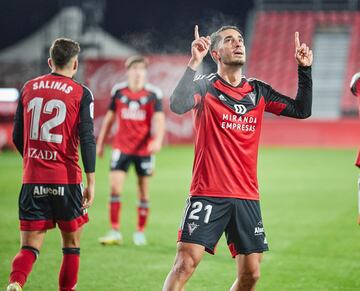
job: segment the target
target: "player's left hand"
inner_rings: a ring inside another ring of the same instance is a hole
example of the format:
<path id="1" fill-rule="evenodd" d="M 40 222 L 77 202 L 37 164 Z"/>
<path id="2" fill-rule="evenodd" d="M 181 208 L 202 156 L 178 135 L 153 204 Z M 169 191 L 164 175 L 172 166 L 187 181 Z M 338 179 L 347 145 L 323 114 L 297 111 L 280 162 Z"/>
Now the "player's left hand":
<path id="1" fill-rule="evenodd" d="M 299 66 L 307 67 L 312 65 L 313 59 L 313 53 L 311 49 L 304 43 L 303 42 L 300 46 L 299 33 L 300 32 L 295 32 L 295 58 Z"/>
<path id="2" fill-rule="evenodd" d="M 93 185 L 89 186 L 88 186 L 84 189 L 82 201 L 82 205 L 84 209 L 88 208 L 93 204 L 95 193 L 95 186 Z"/>
<path id="3" fill-rule="evenodd" d="M 149 143 L 148 150 L 151 154 L 155 154 L 159 152 L 160 151 L 162 147 L 162 143 L 156 140 L 153 140 L 153 141 Z"/>

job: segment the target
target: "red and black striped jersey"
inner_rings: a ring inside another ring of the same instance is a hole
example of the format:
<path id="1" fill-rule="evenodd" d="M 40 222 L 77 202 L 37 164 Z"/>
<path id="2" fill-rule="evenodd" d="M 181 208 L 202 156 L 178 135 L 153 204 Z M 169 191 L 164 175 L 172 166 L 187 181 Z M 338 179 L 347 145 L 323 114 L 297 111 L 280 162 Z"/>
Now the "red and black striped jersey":
<path id="1" fill-rule="evenodd" d="M 127 83 L 125 82 L 114 86 L 112 90 L 112 96 L 109 110 L 115 111 L 118 123 L 117 122 L 118 127 L 116 133 L 113 138 L 113 148 L 118 149 L 123 153 L 141 156 L 148 156 L 151 154 L 148 149 L 149 144 L 152 139 L 151 129 L 153 116 L 155 112 L 160 112 L 163 110 L 162 105 L 162 93 L 160 89 L 150 84 L 146 84 L 142 90 L 135 92 L 130 90 Z"/>
<path id="2" fill-rule="evenodd" d="M 239 86 L 232 86 L 224 80 L 217 74 L 212 74 L 205 76 L 198 76 L 192 81 L 195 72 L 188 68 L 178 86 L 171 97 L 170 102 L 172 110 L 177 113 L 183 113 L 193 108 L 196 134 L 195 141 L 195 155 L 194 159 L 192 181 L 189 195 L 196 196 L 225 197 L 259 200 L 259 196 L 257 176 L 257 169 L 258 147 L 264 111 L 297 118 L 305 118 L 311 115 L 312 91 L 311 68 L 299 68 L 299 88 L 298 95 L 295 100 L 277 92 L 265 83 L 255 79 L 249 79 L 243 78 Z"/>
<path id="3" fill-rule="evenodd" d="M 44 75 L 29 81 L 23 87 L 16 114 L 13 137 L 15 145 L 23 156 L 23 183 L 74 184 L 79 184 L 82 180 L 81 170 L 78 164 L 78 147 L 80 139 L 83 161 L 86 172 L 95 172 L 95 140 L 93 132 L 93 95 L 88 88 L 67 77 L 53 73 Z"/>

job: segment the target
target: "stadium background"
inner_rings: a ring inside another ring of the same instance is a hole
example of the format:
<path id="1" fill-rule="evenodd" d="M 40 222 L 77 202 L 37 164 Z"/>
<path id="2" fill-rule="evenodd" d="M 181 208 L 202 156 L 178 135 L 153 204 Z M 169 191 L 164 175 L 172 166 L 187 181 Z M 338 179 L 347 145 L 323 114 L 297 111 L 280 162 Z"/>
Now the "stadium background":
<path id="1" fill-rule="evenodd" d="M 93 90 L 95 97 L 95 122 L 97 131 L 108 105 L 110 89 L 114 83 L 124 80 L 123 63 L 127 56 L 140 52 L 150 57 L 149 80 L 163 89 L 167 131 L 164 150 L 158 155 L 156 175 L 152 180 L 152 209 L 148 233 L 150 244 L 143 248 L 135 248 L 129 240 L 135 224 L 135 177 L 131 171 L 124 193 L 123 231 L 125 235 L 125 245 L 120 248 L 103 248 L 97 244 L 97 238 L 106 230 L 108 189 L 107 178 L 109 150 L 106 158 L 97 162 L 97 198 L 90 213 L 92 220 L 84 233 L 79 290 L 158 290 L 170 267 L 175 251 L 176 234 L 191 175 L 193 126 L 191 113 L 179 117 L 168 111 L 168 98 L 185 68 L 193 35 L 193 25 L 199 24 L 201 34 L 208 34 L 223 24 L 238 24 L 244 31 L 247 50 L 246 75 L 264 80 L 282 93 L 295 96 L 297 86 L 297 72 L 294 57 L 293 31 L 300 31 L 300 40 L 309 44 L 314 49 L 314 63 L 313 67 L 314 93 L 313 116 L 308 120 L 299 121 L 267 115 L 263 124 L 260 155 L 259 173 L 264 219 L 271 249 L 264 261 L 258 290 L 359 290 L 358 274 L 360 267 L 359 230 L 356 224 L 357 210 L 356 179 L 358 171 L 353 164 L 360 141 L 357 111 L 357 100 L 350 94 L 349 85 L 351 76 L 360 69 L 360 4 L 358 0 L 338 1 L 303 0 L 299 1 L 223 1 L 220 6 L 217 1 L 185 1 L 181 2 L 80 0 L 76 1 L 14 1 L 0 4 L 2 15 L 0 22 L 0 87 L 21 89 L 23 83 L 34 76 L 48 72 L 46 62 L 49 44 L 57 37 L 66 36 L 78 40 L 82 46 L 81 69 L 77 77 Z M 11 139 L 12 120 L 16 105 L 9 90 L 3 92 L 0 102 L 0 185 L 2 190 L 0 208 L 0 287 L 5 286 L 12 257 L 18 248 L 17 197 L 21 181 L 21 159 L 12 150 Z M 225 290 L 230 286 L 234 276 L 234 267 L 223 240 L 218 247 L 219 254 L 214 258 L 207 256 L 189 285 L 189 290 Z M 27 290 L 55 290 L 60 251 L 57 234 L 52 231 L 47 239 L 39 261 L 29 279 Z M 207 56 L 201 72 L 215 70 L 212 60 Z"/>

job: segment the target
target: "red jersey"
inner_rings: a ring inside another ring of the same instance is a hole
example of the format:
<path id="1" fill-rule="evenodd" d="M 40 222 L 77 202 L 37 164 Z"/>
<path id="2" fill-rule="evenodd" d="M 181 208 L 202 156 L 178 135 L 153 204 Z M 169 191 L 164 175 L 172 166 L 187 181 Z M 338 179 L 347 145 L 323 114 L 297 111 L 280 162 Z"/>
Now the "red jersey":
<path id="1" fill-rule="evenodd" d="M 217 74 L 212 74 L 205 76 L 199 76 L 189 84 L 191 69 L 188 69 L 170 99 L 170 106 L 173 111 L 181 114 L 192 108 L 194 108 L 196 137 L 195 142 L 195 152 L 192 181 L 189 195 L 196 196 L 225 197 L 258 200 L 259 196 L 257 176 L 257 166 L 258 148 L 262 121 L 264 111 L 299 118 L 305 118 L 310 115 L 312 94 L 311 68 L 299 68 L 299 91 L 296 101 L 275 91 L 269 85 L 257 80 L 243 78 L 240 84 L 235 87 L 229 84 Z M 193 88 L 192 92 L 193 96 L 188 98 L 184 96 L 189 94 L 188 88 Z"/>
<path id="2" fill-rule="evenodd" d="M 23 115 L 20 115 L 23 128 L 23 166 L 24 170 L 23 177 L 23 183 L 73 184 L 79 184 L 82 180 L 81 170 L 78 164 L 79 124 L 83 122 L 90 122 L 92 127 L 93 109 L 93 97 L 91 91 L 70 78 L 53 73 L 42 76 L 27 82 L 24 87 L 19 102 L 18 110 Z"/>
<path id="3" fill-rule="evenodd" d="M 113 148 L 119 150 L 123 153 L 131 155 L 146 156 L 152 155 L 147 148 L 152 139 L 151 128 L 154 112 L 162 112 L 162 93 L 160 89 L 150 84 L 146 84 L 143 89 L 137 92 L 134 92 L 129 89 L 128 84 L 125 82 L 114 86 L 112 90 L 112 95 L 110 107 L 109 109 L 115 112 L 117 119 L 118 128 L 116 133 L 113 138 Z"/>
<path id="4" fill-rule="evenodd" d="M 353 77 L 350 85 L 352 93 L 358 98 L 359 110 L 359 117 L 360 115 L 360 73 L 356 73 Z M 360 168 L 360 151 L 359 149 L 358 155 L 356 160 L 355 165 Z"/>

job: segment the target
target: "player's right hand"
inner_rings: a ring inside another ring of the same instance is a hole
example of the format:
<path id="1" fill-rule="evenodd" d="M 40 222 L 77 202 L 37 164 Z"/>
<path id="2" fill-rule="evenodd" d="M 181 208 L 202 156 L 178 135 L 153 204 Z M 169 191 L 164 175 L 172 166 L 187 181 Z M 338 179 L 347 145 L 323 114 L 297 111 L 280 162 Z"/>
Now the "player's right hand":
<path id="1" fill-rule="evenodd" d="M 194 40 L 191 45 L 191 55 L 192 55 L 191 59 L 189 63 L 189 67 L 195 70 L 197 69 L 197 68 L 201 63 L 204 57 L 205 57 L 209 50 L 211 42 L 211 40 L 209 36 L 204 37 L 204 36 L 199 37 L 198 26 L 199 25 L 195 25 L 194 32 Z"/>
<path id="2" fill-rule="evenodd" d="M 84 189 L 82 203 L 83 208 L 88 208 L 93 204 L 95 193 L 95 185 L 90 185 L 92 186 L 88 186 Z"/>
<path id="3" fill-rule="evenodd" d="M 101 159 L 103 157 L 104 153 L 104 146 L 101 144 L 97 144 L 96 147 L 96 151 L 97 157 L 98 155 Z"/>

